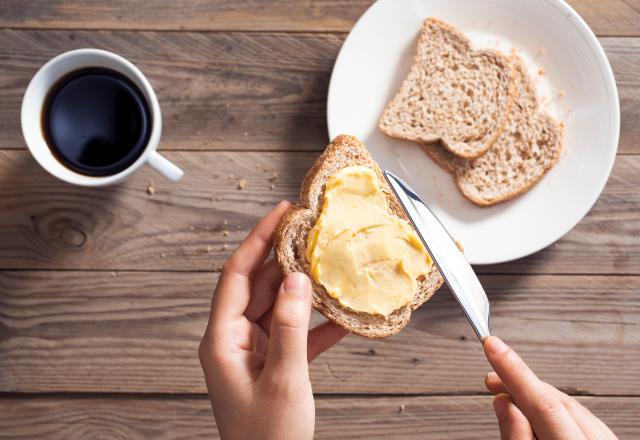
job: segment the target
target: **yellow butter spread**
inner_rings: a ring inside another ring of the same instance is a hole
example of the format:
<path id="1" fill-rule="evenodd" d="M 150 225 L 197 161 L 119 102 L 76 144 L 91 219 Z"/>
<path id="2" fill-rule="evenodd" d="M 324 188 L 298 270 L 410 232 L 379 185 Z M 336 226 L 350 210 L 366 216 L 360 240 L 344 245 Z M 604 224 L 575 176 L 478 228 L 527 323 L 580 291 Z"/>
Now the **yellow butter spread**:
<path id="1" fill-rule="evenodd" d="M 307 242 L 307 258 L 310 264 L 313 278 L 324 287 L 329 295 L 338 300 L 341 305 L 356 311 L 387 316 L 395 310 L 410 303 L 417 292 L 417 279 L 430 271 L 432 262 L 420 239 L 408 222 L 390 213 L 387 200 L 381 189 L 378 176 L 369 168 L 362 166 L 351 166 L 340 170 L 329 179 L 325 185 L 323 206 L 319 218 L 309 234 Z"/>

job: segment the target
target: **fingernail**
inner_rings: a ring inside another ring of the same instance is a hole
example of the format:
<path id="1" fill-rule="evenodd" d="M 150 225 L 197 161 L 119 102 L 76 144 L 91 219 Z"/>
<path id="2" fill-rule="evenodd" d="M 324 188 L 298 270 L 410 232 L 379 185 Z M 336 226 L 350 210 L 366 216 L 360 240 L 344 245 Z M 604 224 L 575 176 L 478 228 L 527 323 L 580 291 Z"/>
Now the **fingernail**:
<path id="1" fill-rule="evenodd" d="M 509 402 L 504 398 L 498 395 L 493 401 L 494 409 L 498 420 L 503 420 L 507 415 Z"/>
<path id="2" fill-rule="evenodd" d="M 508 346 L 500 339 L 494 336 L 490 336 L 486 341 L 484 345 L 487 352 L 494 355 L 498 355 L 508 350 Z"/>
<path id="3" fill-rule="evenodd" d="M 283 283 L 283 289 L 285 293 L 298 295 L 302 297 L 306 296 L 309 282 L 307 275 L 299 272 L 293 272 L 286 277 Z"/>

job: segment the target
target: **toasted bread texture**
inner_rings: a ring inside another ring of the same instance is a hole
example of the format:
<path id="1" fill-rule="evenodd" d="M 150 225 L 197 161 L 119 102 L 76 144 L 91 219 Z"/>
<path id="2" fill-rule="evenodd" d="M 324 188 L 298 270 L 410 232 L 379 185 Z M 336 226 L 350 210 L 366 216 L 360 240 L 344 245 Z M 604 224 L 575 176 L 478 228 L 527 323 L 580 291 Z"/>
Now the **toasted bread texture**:
<path id="1" fill-rule="evenodd" d="M 322 207 L 325 182 L 340 169 L 356 165 L 365 166 L 373 170 L 379 178 L 381 187 L 389 203 L 390 212 L 400 218 L 407 219 L 406 215 L 388 185 L 379 167 L 359 140 L 352 136 L 342 135 L 336 137 L 317 160 L 303 181 L 299 203 L 293 206 L 282 219 L 274 234 L 274 245 L 276 258 L 284 274 L 295 272 L 303 272 L 311 275 L 311 269 L 306 257 L 307 236 L 319 217 Z M 418 279 L 418 290 L 412 302 L 408 305 L 394 311 L 387 317 L 359 312 L 342 306 L 337 300 L 329 296 L 323 286 L 312 279 L 313 293 L 313 307 L 327 318 L 350 332 L 371 338 L 382 338 L 390 336 L 402 330 L 409 321 L 411 312 L 428 300 L 442 284 L 443 280 L 434 264 L 431 270 L 424 278 Z"/>
<path id="2" fill-rule="evenodd" d="M 506 201 L 526 191 L 541 179 L 557 162 L 562 152 L 562 127 L 546 113 L 539 112 L 536 90 L 532 80 L 519 57 L 512 57 L 515 75 L 516 97 L 504 130 L 491 148 L 481 157 L 469 160 L 458 157 L 437 144 L 423 144 L 422 148 L 436 163 L 453 174 L 458 187 L 466 197 L 478 205 L 487 206 Z"/>
<path id="3" fill-rule="evenodd" d="M 388 136 L 424 143 L 439 142 L 454 155 L 466 158 L 476 158 L 483 154 L 493 145 L 505 125 L 510 106 L 513 100 L 513 72 L 508 57 L 496 51 L 488 50 L 473 50 L 469 40 L 456 29 L 436 19 L 428 18 L 424 22 L 411 69 L 396 95 L 388 105 L 379 121 L 379 128 Z"/>

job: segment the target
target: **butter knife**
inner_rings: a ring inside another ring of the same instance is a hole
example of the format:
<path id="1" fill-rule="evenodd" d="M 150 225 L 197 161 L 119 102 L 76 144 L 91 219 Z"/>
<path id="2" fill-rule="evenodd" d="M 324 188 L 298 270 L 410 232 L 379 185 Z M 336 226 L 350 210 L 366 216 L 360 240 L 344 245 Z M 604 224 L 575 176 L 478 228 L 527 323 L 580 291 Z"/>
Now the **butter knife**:
<path id="1" fill-rule="evenodd" d="M 489 301 L 482 286 L 468 261 L 452 237 L 438 219 L 408 184 L 389 171 L 384 171 L 384 175 L 425 246 L 457 301 L 463 309 L 478 338 L 483 341 L 490 336 L 489 323 Z"/>

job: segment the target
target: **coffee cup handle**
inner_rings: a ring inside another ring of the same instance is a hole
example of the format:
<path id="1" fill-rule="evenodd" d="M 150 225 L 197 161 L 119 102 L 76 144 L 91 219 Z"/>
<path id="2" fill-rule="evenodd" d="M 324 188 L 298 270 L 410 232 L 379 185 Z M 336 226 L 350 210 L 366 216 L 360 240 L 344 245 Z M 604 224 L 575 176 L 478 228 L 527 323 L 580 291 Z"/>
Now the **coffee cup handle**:
<path id="1" fill-rule="evenodd" d="M 175 182 L 180 180 L 184 174 L 183 170 L 178 167 L 156 151 L 153 151 L 149 156 L 147 163 L 158 172 L 168 179 Z"/>

